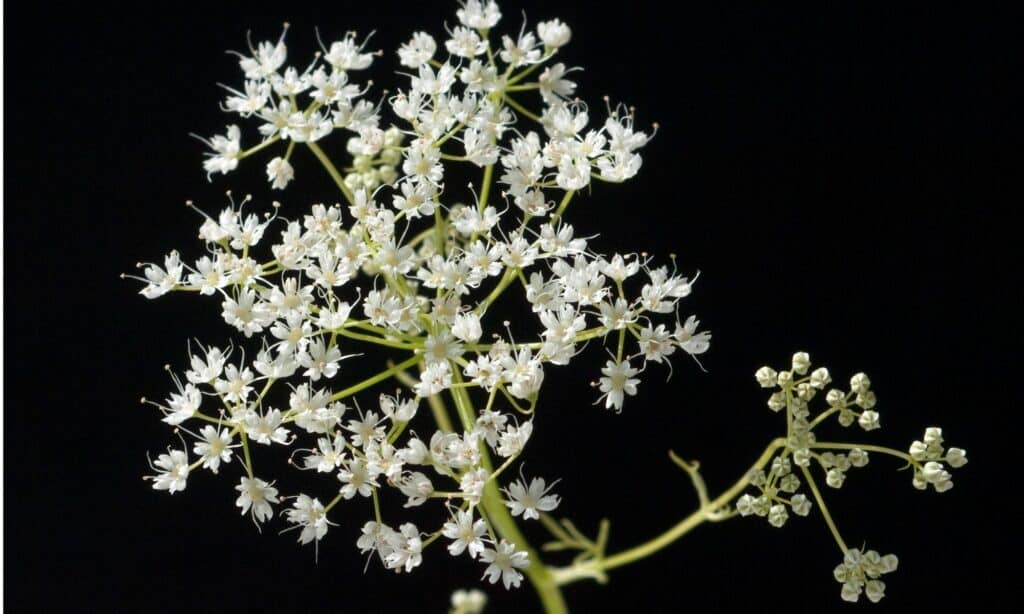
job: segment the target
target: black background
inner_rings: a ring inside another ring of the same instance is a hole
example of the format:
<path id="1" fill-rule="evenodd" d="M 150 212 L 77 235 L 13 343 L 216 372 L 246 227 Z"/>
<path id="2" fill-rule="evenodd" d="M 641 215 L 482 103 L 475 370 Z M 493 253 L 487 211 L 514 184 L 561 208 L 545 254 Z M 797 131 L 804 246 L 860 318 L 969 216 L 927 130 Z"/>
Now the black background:
<path id="1" fill-rule="evenodd" d="M 972 459 L 946 495 L 913 491 L 909 475 L 878 456 L 828 497 L 846 540 L 901 556 L 880 610 L 988 608 L 1009 604 L 1016 558 L 1020 515 L 1009 502 L 1018 482 L 1005 476 L 1020 407 L 1019 239 L 1004 239 L 1001 229 L 1020 230 L 1009 191 L 1020 172 L 1020 139 L 1010 134 L 1020 53 L 1008 16 L 990 8 L 725 9 L 672 8 L 647 1 L 607 6 L 527 2 L 529 23 L 558 16 L 574 27 L 563 61 L 581 66 L 579 94 L 600 114 L 602 94 L 637 105 L 640 125 L 661 124 L 637 178 L 623 186 L 600 185 L 571 209 L 581 233 L 601 232 L 597 249 L 678 254 L 681 267 L 703 273 L 687 304 L 715 334 L 705 373 L 681 359 L 670 383 L 654 368 L 620 416 L 593 405 L 589 380 L 603 356 L 595 347 L 575 375 L 551 368 L 527 461 L 529 473 L 561 478 L 562 512 L 590 532 L 602 515 L 612 517 L 612 551 L 657 533 L 691 510 L 695 502 L 686 478 L 666 460 L 667 448 L 701 460 L 712 492 L 727 487 L 782 427 L 751 376 L 760 364 L 783 365 L 794 350 L 806 349 L 840 381 L 861 369 L 873 376 L 884 429 L 866 437 L 901 448 L 935 424 Z M 9 6 L 5 35 L 5 604 L 10 611 L 385 611 L 440 611 L 452 587 L 475 585 L 482 568 L 434 549 L 412 576 L 396 577 L 372 564 L 366 573 L 352 543 L 368 513 L 357 501 L 341 508 L 318 556 L 272 528 L 261 535 L 233 507 L 234 462 L 219 480 L 195 473 L 185 493 L 169 496 L 143 483 L 147 454 L 175 441 L 139 396 L 163 397 L 171 386 L 161 365 L 183 366 L 188 336 L 221 343 L 229 337 L 215 304 L 179 295 L 149 302 L 117 275 L 177 247 L 195 255 L 198 217 L 181 205 L 189 197 L 212 212 L 224 206 L 224 190 L 282 199 L 295 212 L 334 193 L 310 156 L 295 161 L 305 190 L 271 195 L 259 164 L 208 184 L 201 168 L 203 146 L 187 135 L 223 132 L 218 82 L 241 83 L 236 61 L 223 50 L 244 48 L 247 28 L 257 40 L 277 38 L 283 20 L 291 21 L 290 62 L 301 66 L 315 47 L 314 26 L 330 41 L 347 30 L 376 31 L 371 47 L 388 50 L 373 72 L 378 83 L 394 87 L 392 50 L 415 29 L 439 35 L 442 18 L 454 23 L 454 6 L 384 1 L 303 6 L 155 3 L 149 13 L 110 4 L 25 14 Z M 611 573 L 611 584 L 576 583 L 564 592 L 577 611 L 729 611 L 778 605 L 792 612 L 846 611 L 831 571 L 841 557 L 816 513 L 778 530 L 750 519 L 703 527 L 654 558 Z M 531 611 L 537 607 L 530 587 L 509 594 L 488 584 L 494 612 Z M 518 4 L 504 2 L 504 31 L 519 29 Z"/>

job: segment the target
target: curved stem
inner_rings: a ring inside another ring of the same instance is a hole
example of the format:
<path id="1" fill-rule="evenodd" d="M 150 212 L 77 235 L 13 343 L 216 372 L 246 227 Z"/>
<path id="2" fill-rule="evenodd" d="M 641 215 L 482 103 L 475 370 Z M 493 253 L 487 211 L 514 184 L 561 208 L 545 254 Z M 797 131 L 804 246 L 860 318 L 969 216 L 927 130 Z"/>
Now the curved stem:
<path id="1" fill-rule="evenodd" d="M 771 442 L 747 472 L 728 489 L 714 499 L 701 506 L 695 511 L 665 532 L 652 539 L 637 546 L 599 560 L 588 561 L 565 568 L 552 569 L 552 575 L 557 584 L 561 585 L 582 579 L 596 577 L 598 573 L 634 562 L 647 557 L 671 544 L 704 522 L 715 518 L 715 512 L 725 506 L 743 491 L 749 484 L 748 476 L 750 472 L 762 469 L 767 466 L 776 451 L 785 445 L 785 439 L 777 438 Z"/>

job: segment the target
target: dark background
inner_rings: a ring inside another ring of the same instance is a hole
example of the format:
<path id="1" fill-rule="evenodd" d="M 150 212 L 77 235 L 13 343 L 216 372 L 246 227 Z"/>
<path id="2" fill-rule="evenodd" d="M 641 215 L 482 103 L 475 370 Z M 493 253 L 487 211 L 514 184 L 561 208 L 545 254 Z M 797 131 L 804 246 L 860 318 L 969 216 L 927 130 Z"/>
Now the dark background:
<path id="1" fill-rule="evenodd" d="M 690 511 L 695 502 L 687 480 L 664 456 L 669 447 L 702 462 L 712 492 L 729 486 L 782 427 L 751 376 L 760 364 L 784 365 L 793 351 L 805 348 L 840 381 L 862 369 L 875 381 L 884 429 L 865 438 L 903 448 L 935 424 L 972 459 L 946 495 L 913 491 L 909 474 L 877 455 L 840 490 L 825 493 L 847 541 L 901 556 L 880 609 L 984 610 L 1010 604 L 1021 516 L 1009 502 L 1019 480 L 1004 475 L 1021 406 L 1017 371 L 1021 349 L 1018 203 L 1008 194 L 1020 171 L 1020 139 L 1010 133 L 1021 52 L 1008 15 L 973 3 L 957 9 L 668 9 L 647 0 L 612 6 L 523 3 L 531 25 L 557 15 L 574 28 L 562 61 L 581 66 L 579 94 L 601 115 L 600 95 L 637 105 L 639 125 L 661 124 L 638 177 L 624 186 L 599 185 L 571 209 L 581 233 L 601 232 L 597 249 L 678 254 L 683 269 L 703 271 L 693 297 L 685 302 L 715 334 L 704 372 L 680 358 L 670 383 L 654 368 L 620 416 L 590 404 L 600 350 L 590 350 L 587 376 L 550 369 L 527 463 L 530 473 L 561 478 L 562 512 L 590 533 L 601 516 L 611 516 L 613 552 L 650 537 Z M 256 40 L 275 39 L 287 19 L 291 62 L 302 66 L 315 46 L 314 26 L 330 41 L 350 29 L 376 32 L 371 47 L 385 49 L 372 78 L 393 88 L 394 47 L 421 28 L 440 38 L 441 20 L 454 21 L 454 6 L 382 1 L 311 6 L 154 3 L 150 13 L 103 3 L 28 13 L 8 7 L 5 35 L 5 606 L 11 611 L 378 611 L 402 605 L 409 611 L 440 611 L 453 587 L 475 585 L 482 568 L 432 548 L 420 570 L 401 578 L 363 561 L 352 545 L 368 511 L 357 503 L 339 507 L 318 559 L 273 523 L 261 536 L 233 505 L 234 462 L 218 481 L 196 472 L 183 493 L 168 497 L 143 482 L 147 454 L 174 442 L 154 411 L 137 405 L 139 396 L 163 397 L 171 387 L 162 364 L 184 365 L 186 338 L 228 339 L 215 304 L 177 295 L 149 303 L 117 275 L 177 247 L 193 255 L 198 217 L 181 205 L 189 197 L 210 211 L 221 209 L 226 188 L 269 200 L 261 159 L 209 184 L 201 169 L 203 146 L 187 135 L 223 132 L 218 83 L 241 84 L 236 61 L 223 50 L 244 48 L 247 28 Z M 832 570 L 841 557 L 816 513 L 778 530 L 751 518 L 702 527 L 654 558 L 613 572 L 608 587 L 579 582 L 564 591 L 577 611 L 729 611 L 778 605 L 792 612 L 860 610 L 841 601 Z M 296 157 L 303 192 L 284 193 L 294 211 L 335 196 L 311 157 Z M 537 606 L 529 586 L 509 594 L 488 584 L 494 612 L 531 611 Z M 504 2 L 503 31 L 518 30 L 520 3 Z M 335 135 L 325 146 L 338 152 L 343 141 Z"/>

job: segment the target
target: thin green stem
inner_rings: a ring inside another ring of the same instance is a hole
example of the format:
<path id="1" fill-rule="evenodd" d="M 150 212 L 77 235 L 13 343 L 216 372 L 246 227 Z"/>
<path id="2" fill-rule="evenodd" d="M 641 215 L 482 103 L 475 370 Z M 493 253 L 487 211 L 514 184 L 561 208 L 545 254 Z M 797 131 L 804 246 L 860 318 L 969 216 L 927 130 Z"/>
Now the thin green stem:
<path id="1" fill-rule="evenodd" d="M 397 373 L 406 369 L 416 364 L 422 360 L 422 356 L 416 355 L 379 373 L 332 395 L 331 401 L 336 401 L 351 396 L 376 384 L 386 380 Z"/>
<path id="2" fill-rule="evenodd" d="M 586 578 L 597 578 L 602 572 L 643 559 L 666 547 L 706 521 L 720 519 L 715 514 L 727 505 L 749 485 L 748 475 L 767 466 L 777 450 L 785 445 L 785 438 L 777 438 L 770 443 L 748 471 L 728 489 L 713 500 L 709 501 L 667 531 L 644 543 L 603 559 L 583 562 L 566 568 L 557 568 L 552 570 L 553 579 L 560 585 Z"/>
<path id="3" fill-rule="evenodd" d="M 541 117 L 530 111 L 510 97 L 505 96 L 504 101 L 516 111 L 538 123 L 542 123 Z"/>
<path id="4" fill-rule="evenodd" d="M 323 165 L 342 193 L 350 204 L 355 204 L 354 196 L 352 192 L 345 183 L 343 178 L 337 168 L 323 150 L 314 142 L 307 142 L 306 144 Z"/>
<path id="5" fill-rule="evenodd" d="M 553 221 L 560 219 L 564 212 L 567 208 L 575 192 L 573 189 L 566 191 L 555 212 L 552 217 Z"/>
<path id="6" fill-rule="evenodd" d="M 251 148 L 240 153 L 239 152 L 238 159 L 240 160 L 250 156 L 278 142 L 280 139 L 280 135 L 276 135 Z"/>
<path id="7" fill-rule="evenodd" d="M 808 447 L 812 449 L 827 449 L 848 450 L 859 449 L 870 452 L 875 452 L 895 457 L 912 464 L 916 464 L 915 460 L 908 454 L 891 448 L 881 446 L 866 444 L 858 444 L 827 442 L 817 442 Z"/>
<path id="8" fill-rule="evenodd" d="M 421 349 L 421 346 L 415 345 L 408 343 L 386 339 L 374 336 L 354 332 L 342 328 L 331 332 L 345 337 L 353 339 L 367 342 L 387 347 L 405 350 L 412 350 Z"/>
<path id="9" fill-rule="evenodd" d="M 809 486 L 822 514 L 833 536 L 843 553 L 847 551 L 847 546 L 845 542 L 842 538 L 831 516 L 811 473 L 807 467 L 801 466 L 800 468 Z"/>

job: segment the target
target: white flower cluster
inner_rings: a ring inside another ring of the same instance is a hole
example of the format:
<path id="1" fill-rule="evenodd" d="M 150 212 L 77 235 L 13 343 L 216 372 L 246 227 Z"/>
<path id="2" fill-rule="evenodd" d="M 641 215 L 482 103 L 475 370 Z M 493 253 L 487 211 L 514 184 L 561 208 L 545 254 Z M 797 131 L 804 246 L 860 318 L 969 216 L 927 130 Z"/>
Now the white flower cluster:
<path id="1" fill-rule="evenodd" d="M 250 196 L 204 219 L 198 233 L 205 253 L 188 263 L 174 250 L 160 264 L 144 264 L 143 296 L 152 299 L 174 291 L 219 297 L 223 320 L 244 337 L 235 347 L 198 346 L 183 377 L 172 374 L 176 390 L 159 407 L 164 421 L 192 439 L 192 449 L 170 449 L 153 463 L 153 487 L 173 493 L 185 489 L 190 472 L 200 467 L 213 473 L 242 456 L 236 505 L 259 525 L 268 521 L 282 500 L 292 500 L 285 516 L 305 544 L 321 540 L 329 529 L 328 513 L 342 500 L 372 498 L 375 517 L 364 524 L 357 546 L 399 573 L 421 565 L 423 549 L 440 536 L 450 538 L 449 553 L 482 560 L 488 580 L 518 587 L 529 555 L 499 536 L 487 521 L 485 500 L 497 501 L 515 516 L 534 520 L 560 503 L 543 478 L 522 479 L 498 488 L 498 476 L 520 456 L 533 431 L 532 415 L 543 383 L 545 365 L 567 365 L 589 340 L 600 339 L 614 350 L 596 382 L 606 408 L 622 409 L 625 397 L 634 395 L 647 362 L 664 363 L 677 349 L 694 357 L 708 350 L 710 338 L 693 315 L 680 322 L 678 308 L 696 280 L 634 254 L 600 254 L 564 220 L 571 200 L 594 179 L 620 183 L 636 174 L 649 135 L 635 129 L 632 111 L 615 110 L 596 128 L 584 103 L 568 99 L 575 89 L 563 64 L 549 62 L 572 35 L 558 19 L 495 41 L 491 30 L 502 17 L 495 2 L 463 3 L 441 60 L 436 40 L 421 31 L 397 51 L 401 63 L 412 71 L 408 87 L 388 100 L 395 123 L 383 124 L 382 109 L 358 98 L 367 92 L 350 81 L 350 73 L 369 67 L 374 58 L 351 34 L 329 46 L 303 69 L 286 66 L 285 40 L 261 43 L 239 59 L 246 81 L 223 105 L 226 111 L 260 121 L 261 142 L 245 151 L 237 125 L 209 141 L 208 173 L 229 173 L 240 161 L 281 141 L 287 150 L 266 167 L 274 188 L 284 188 L 295 176 L 289 161 L 298 143 L 312 151 L 334 180 L 348 206 L 316 204 L 304 215 L 289 219 L 278 204 L 264 216 L 249 211 Z M 255 476 L 254 458 L 259 447 L 291 447 L 294 467 L 310 472 L 334 474 L 339 484 L 324 500 L 304 493 L 282 498 L 275 484 Z M 408 509 L 434 498 L 449 508 L 450 521 L 428 534 L 412 522 L 384 523 L 378 492 L 386 487 L 400 492 Z M 513 339 L 508 323 L 491 314 L 491 306 L 512 290 L 521 293 L 538 331 L 532 339 Z M 361 381 L 346 381 L 344 363 L 373 345 L 399 356 L 384 371 Z M 462 204 L 444 183 L 456 164 L 482 167 L 483 179 L 471 186 L 472 204 Z M 347 163 L 340 171 L 320 144 L 336 130 L 348 130 Z M 393 378 L 407 387 L 394 394 L 375 393 L 372 403 L 354 404 L 355 396 Z M 433 424 L 420 418 L 422 439 L 411 426 L 424 399 L 430 402 Z M 535 114 L 515 97 L 536 91 L 541 110 Z M 454 426 L 441 400 L 448 394 L 460 420 Z M 519 127 L 522 121 L 535 121 L 537 130 Z"/>
<path id="2" fill-rule="evenodd" d="M 828 485 L 838 488 L 847 469 L 865 465 L 868 459 L 866 451 L 856 448 L 845 454 L 821 453 L 815 451 L 826 447 L 818 444 L 813 428 L 835 413 L 841 426 L 849 426 L 856 422 L 867 432 L 880 427 L 880 417 L 875 408 L 876 398 L 866 374 L 859 373 L 851 377 L 849 393 L 837 388 L 830 389 L 824 397 L 829 408 L 811 420 L 809 402 L 832 382 L 830 372 L 824 366 L 810 372 L 810 358 L 806 352 L 798 352 L 792 357 L 790 370 L 777 371 L 767 366 L 759 368 L 754 375 L 761 387 L 775 390 L 769 397 L 768 408 L 776 412 L 786 409 L 787 419 L 787 454 L 791 454 L 793 463 L 801 467 L 808 467 L 814 459 L 829 474 Z"/>
<path id="3" fill-rule="evenodd" d="M 851 377 L 849 392 L 834 387 L 825 394 L 826 408 L 812 417 L 809 403 L 833 381 L 827 368 L 822 367 L 812 371 L 810 357 L 805 351 L 792 356 L 790 369 L 781 371 L 765 366 L 757 370 L 755 377 L 761 387 L 773 390 L 768 401 L 769 409 L 776 412 L 786 409 L 787 425 L 786 437 L 777 441 L 782 451 L 772 459 L 770 471 L 755 467 L 748 477 L 749 483 L 760 491 L 758 495 L 743 494 L 736 501 L 736 511 L 743 516 L 765 516 L 773 526 L 780 527 L 788 520 L 789 511 L 805 516 L 810 512 L 811 503 L 804 494 L 794 494 L 802 483 L 791 467 L 799 467 L 839 546 L 846 553 L 844 563 L 835 569 L 835 578 L 843 584 L 842 598 L 854 602 L 863 591 L 873 603 L 883 598 L 885 585 L 877 577 L 896 569 L 896 556 L 881 557 L 874 551 L 866 552 L 847 548 L 826 508 L 810 469 L 815 462 L 823 473 L 825 483 L 832 488 L 840 488 L 844 483 L 848 469 L 868 465 L 870 451 L 901 459 L 914 468 L 914 487 L 924 489 L 931 483 L 939 493 L 953 487 L 950 475 L 942 463 L 957 468 L 967 463 L 966 452 L 958 447 L 944 451 L 941 428 L 926 429 L 924 441 L 914 441 L 909 454 L 879 445 L 818 440 L 814 429 L 835 414 L 841 426 L 849 428 L 855 421 L 865 432 L 879 428 L 879 415 L 875 408 L 876 398 L 867 375 L 859 373 Z"/>
<path id="4" fill-rule="evenodd" d="M 915 462 L 914 468 L 913 487 L 923 490 L 932 485 L 936 492 L 944 492 L 952 488 L 953 484 L 950 473 L 946 469 L 943 462 L 952 468 L 959 468 L 968 463 L 965 449 L 952 447 L 945 451 L 943 445 L 942 429 L 937 427 L 930 427 L 925 430 L 924 441 L 913 441 L 910 447 L 909 454 Z"/>
<path id="5" fill-rule="evenodd" d="M 804 494 L 795 494 L 801 484 L 799 477 L 792 471 L 792 464 L 788 455 L 779 455 L 772 460 L 771 467 L 767 473 L 762 469 L 755 470 L 748 477 L 750 484 L 759 489 L 760 495 L 756 497 L 744 493 L 736 502 L 736 508 L 741 516 L 755 515 L 766 518 L 772 526 L 782 527 L 789 518 L 789 511 L 801 516 L 807 516 L 810 512 L 812 504 Z"/>
<path id="6" fill-rule="evenodd" d="M 244 83 L 241 89 L 224 86 L 228 93 L 222 108 L 244 120 L 259 120 L 260 144 L 246 151 L 241 146 L 242 133 L 238 125 L 228 125 L 225 134 L 201 140 L 211 148 L 203 165 L 208 174 L 227 173 L 236 169 L 240 160 L 277 142 L 290 142 L 287 154 L 269 161 L 265 170 L 274 189 L 282 189 L 294 179 L 294 170 L 289 161 L 294 143 L 316 143 L 338 129 L 357 134 L 373 134 L 382 144 L 397 145 L 401 137 L 397 130 L 384 135 L 378 128 L 378 110 L 374 104 L 360 98 L 369 89 L 351 81 L 350 73 L 370 68 L 375 56 L 364 51 L 365 43 L 357 44 L 353 32 L 326 47 L 303 69 L 285 65 L 287 51 L 283 32 L 277 42 L 262 42 L 245 54 L 237 53 L 244 76 Z M 397 154 L 387 154 L 375 162 L 373 151 L 361 156 L 357 162 L 360 178 L 371 187 L 394 180 Z"/>
<path id="7" fill-rule="evenodd" d="M 897 557 L 892 554 L 882 556 L 874 550 L 850 549 L 845 552 L 843 562 L 834 569 L 834 576 L 837 581 L 842 584 L 841 595 L 842 599 L 849 602 L 857 602 L 863 592 L 871 602 L 877 603 L 884 597 L 885 583 L 879 579 L 882 575 L 896 570 L 898 563 Z"/>

